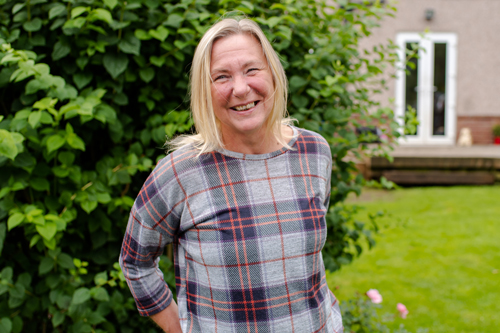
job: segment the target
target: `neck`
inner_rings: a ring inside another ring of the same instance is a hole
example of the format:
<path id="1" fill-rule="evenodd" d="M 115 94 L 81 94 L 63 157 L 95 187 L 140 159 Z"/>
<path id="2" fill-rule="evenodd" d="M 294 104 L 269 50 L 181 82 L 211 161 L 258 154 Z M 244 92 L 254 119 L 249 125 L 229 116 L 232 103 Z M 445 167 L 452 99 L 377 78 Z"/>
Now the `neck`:
<path id="1" fill-rule="evenodd" d="M 282 148 L 283 147 L 273 133 L 266 133 L 263 129 L 258 132 L 253 134 L 249 134 L 241 136 L 235 136 L 227 137 L 223 135 L 224 149 L 245 154 L 264 154 L 272 152 Z M 293 130 L 287 126 L 282 126 L 281 130 L 281 134 L 286 143 L 293 137 Z"/>

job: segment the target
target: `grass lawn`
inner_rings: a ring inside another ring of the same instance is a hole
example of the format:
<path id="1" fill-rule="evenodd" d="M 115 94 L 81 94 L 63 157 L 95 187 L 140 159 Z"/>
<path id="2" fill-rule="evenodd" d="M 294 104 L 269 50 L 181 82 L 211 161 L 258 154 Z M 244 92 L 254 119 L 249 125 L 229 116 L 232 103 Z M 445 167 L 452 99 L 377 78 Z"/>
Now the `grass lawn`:
<path id="1" fill-rule="evenodd" d="M 382 313 L 389 312 L 396 314 L 396 306 L 398 302 L 405 304 L 409 311 L 407 319 L 397 318 L 390 326 L 395 327 L 402 323 L 413 333 L 420 327 L 428 328 L 429 332 L 450 333 L 460 332 L 471 333 L 500 332 L 500 187 L 464 187 L 434 187 L 401 189 L 389 192 L 380 190 L 366 190 L 362 197 L 348 201 L 367 207 L 363 214 L 384 210 L 389 214 L 379 221 L 380 231 L 376 237 L 377 245 L 371 250 L 366 251 L 353 263 L 327 276 L 329 285 L 341 302 L 353 297 L 356 292 L 364 293 L 370 289 L 378 289 L 383 297 Z"/>

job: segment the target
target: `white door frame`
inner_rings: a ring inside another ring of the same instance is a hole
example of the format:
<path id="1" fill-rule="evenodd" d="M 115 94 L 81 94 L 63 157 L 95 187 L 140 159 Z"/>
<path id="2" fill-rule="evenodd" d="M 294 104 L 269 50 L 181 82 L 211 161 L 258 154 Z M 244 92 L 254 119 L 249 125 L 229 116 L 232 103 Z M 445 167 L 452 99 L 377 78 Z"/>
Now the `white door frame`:
<path id="1" fill-rule="evenodd" d="M 456 84 L 457 62 L 457 35 L 454 33 L 428 33 L 424 35 L 417 33 L 399 33 L 396 40 L 399 47 L 398 54 L 400 60 L 397 73 L 395 102 L 396 106 L 396 115 L 400 124 L 404 125 L 404 116 L 406 108 L 405 101 L 405 89 L 406 77 L 404 61 L 406 57 L 406 43 L 418 43 L 421 48 L 419 51 L 418 68 L 417 114 L 420 125 L 418 126 L 417 135 L 413 135 L 400 139 L 400 144 L 421 144 L 454 145 L 456 136 Z M 446 43 L 446 82 L 445 103 L 446 107 L 445 112 L 445 135 L 433 135 L 432 131 L 433 119 L 434 65 L 434 43 Z"/>

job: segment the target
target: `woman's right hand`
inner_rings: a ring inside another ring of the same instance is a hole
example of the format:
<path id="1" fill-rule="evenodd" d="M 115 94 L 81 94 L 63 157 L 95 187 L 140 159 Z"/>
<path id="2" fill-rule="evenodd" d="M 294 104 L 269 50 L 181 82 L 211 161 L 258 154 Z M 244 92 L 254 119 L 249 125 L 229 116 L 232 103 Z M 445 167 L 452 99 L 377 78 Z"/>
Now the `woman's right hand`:
<path id="1" fill-rule="evenodd" d="M 164 332 L 169 333 L 182 333 L 182 331 L 178 315 L 178 308 L 176 303 L 172 300 L 171 304 L 166 308 L 160 312 L 149 317 L 161 328 L 162 328 Z"/>

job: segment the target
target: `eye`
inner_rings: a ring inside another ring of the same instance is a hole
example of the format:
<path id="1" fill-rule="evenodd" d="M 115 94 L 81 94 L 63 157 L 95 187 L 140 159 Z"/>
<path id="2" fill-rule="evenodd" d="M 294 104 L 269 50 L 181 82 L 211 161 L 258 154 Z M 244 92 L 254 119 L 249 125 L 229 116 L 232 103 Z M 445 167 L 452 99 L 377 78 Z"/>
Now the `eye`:
<path id="1" fill-rule="evenodd" d="M 229 77 L 226 75 L 217 75 L 213 80 L 214 82 L 217 81 L 223 80 Z"/>
<path id="2" fill-rule="evenodd" d="M 249 73 L 255 72 L 259 70 L 258 68 L 251 68 L 246 72 Z"/>

